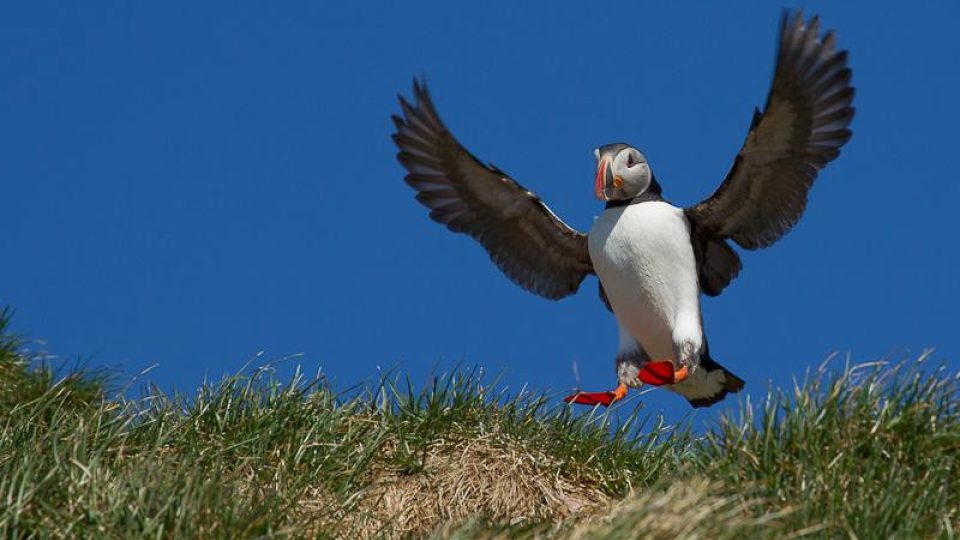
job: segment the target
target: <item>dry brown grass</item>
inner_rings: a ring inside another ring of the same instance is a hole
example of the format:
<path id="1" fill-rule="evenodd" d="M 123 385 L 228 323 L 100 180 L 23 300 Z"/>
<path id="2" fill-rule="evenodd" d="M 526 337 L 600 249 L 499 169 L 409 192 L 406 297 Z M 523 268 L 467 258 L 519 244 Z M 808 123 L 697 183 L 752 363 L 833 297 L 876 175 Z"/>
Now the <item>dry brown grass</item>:
<path id="1" fill-rule="evenodd" d="M 561 522 L 544 522 L 538 527 L 527 529 L 499 526 L 484 520 L 449 522 L 434 532 L 433 538 L 454 538 L 494 540 L 518 538 L 578 540 L 617 539 L 669 540 L 681 538 L 687 540 L 742 540 L 748 538 L 796 538 L 820 530 L 819 527 L 791 531 L 785 528 L 781 518 L 788 514 L 786 510 L 773 513 L 757 513 L 755 507 L 760 501 L 729 493 L 722 485 L 703 479 L 691 479 L 687 478 L 648 488 L 587 514 L 574 515 Z"/>
<path id="2" fill-rule="evenodd" d="M 313 491 L 304 503 L 304 508 L 323 513 L 322 525 L 325 529 L 335 522 L 342 533 L 363 538 L 424 536 L 446 523 L 456 523 L 475 516 L 514 523 L 523 522 L 560 521 L 575 515 L 587 515 L 609 507 L 610 498 L 589 481 L 564 477 L 558 460 L 499 434 L 490 434 L 470 439 L 436 440 L 425 452 L 421 468 L 413 473 L 374 463 L 369 486 L 356 497 L 349 499 L 331 513 L 331 497 L 320 490 Z M 384 459 L 392 451 L 387 444 Z"/>
<path id="3" fill-rule="evenodd" d="M 732 495 L 720 485 L 703 479 L 691 479 L 669 484 L 662 489 L 652 488 L 631 496 L 616 504 L 603 515 L 579 521 L 559 536 L 572 539 L 627 538 L 662 540 L 681 538 L 689 540 L 713 540 L 723 538 L 749 537 L 768 536 L 775 529 L 777 520 L 782 514 L 768 514 L 758 519 L 750 507 L 755 503 L 736 495 Z"/>

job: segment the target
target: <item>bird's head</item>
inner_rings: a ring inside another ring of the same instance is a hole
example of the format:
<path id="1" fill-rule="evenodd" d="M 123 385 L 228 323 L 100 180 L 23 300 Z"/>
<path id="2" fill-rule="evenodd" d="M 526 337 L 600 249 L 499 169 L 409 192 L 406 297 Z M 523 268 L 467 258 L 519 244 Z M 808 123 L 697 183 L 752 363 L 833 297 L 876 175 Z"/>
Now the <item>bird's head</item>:
<path id="1" fill-rule="evenodd" d="M 644 155 L 634 147 L 621 143 L 615 143 L 602 146 L 593 151 L 597 160 L 597 170 L 595 184 L 595 194 L 599 200 L 610 201 L 627 200 L 638 196 L 651 189 L 651 185 L 655 185 L 652 172 Z"/>

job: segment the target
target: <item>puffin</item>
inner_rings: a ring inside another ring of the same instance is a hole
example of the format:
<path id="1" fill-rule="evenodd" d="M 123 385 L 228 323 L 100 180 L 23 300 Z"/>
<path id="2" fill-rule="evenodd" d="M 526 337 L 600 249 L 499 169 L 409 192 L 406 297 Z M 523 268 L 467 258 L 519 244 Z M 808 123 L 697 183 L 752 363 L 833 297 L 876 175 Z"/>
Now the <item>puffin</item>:
<path id="1" fill-rule="evenodd" d="M 599 278 L 599 297 L 617 320 L 619 343 L 615 360 L 617 384 L 613 391 L 574 393 L 565 402 L 608 406 L 626 397 L 628 389 L 651 383 L 683 396 L 694 407 L 707 407 L 744 388 L 744 381 L 712 358 L 704 330 L 700 298 L 719 295 L 738 275 L 743 265 L 734 244 L 747 251 L 770 247 L 799 222 L 818 172 L 839 155 L 841 147 L 850 139 L 854 91 L 847 50 L 837 50 L 834 31 L 821 32 L 818 15 L 806 20 L 801 11 L 783 12 L 773 78 L 764 109 L 755 108 L 746 137 L 724 180 L 709 198 L 686 208 L 668 202 L 645 154 L 627 143 L 606 144 L 595 149 L 594 196 L 605 204 L 587 234 L 568 226 L 536 195 L 494 165 L 482 162 L 459 143 L 441 120 L 424 82 L 414 78 L 412 101 L 398 95 L 402 115 L 392 115 L 398 160 L 406 170 L 405 180 L 434 221 L 476 240 L 508 278 L 532 293 L 554 301 L 575 293 L 589 274 Z"/>

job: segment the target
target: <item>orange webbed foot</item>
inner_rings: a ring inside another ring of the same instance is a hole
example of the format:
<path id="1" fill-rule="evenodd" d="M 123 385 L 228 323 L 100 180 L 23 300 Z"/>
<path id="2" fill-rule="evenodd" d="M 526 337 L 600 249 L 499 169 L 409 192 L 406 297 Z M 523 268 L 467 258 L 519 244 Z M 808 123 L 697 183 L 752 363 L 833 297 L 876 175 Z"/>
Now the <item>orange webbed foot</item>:
<path id="1" fill-rule="evenodd" d="M 604 392 L 580 392 L 564 398 L 564 402 L 587 405 L 600 405 L 609 406 L 618 401 L 622 400 L 626 395 L 628 390 L 626 385 L 622 383 L 615 390 Z"/>
<path id="2" fill-rule="evenodd" d="M 642 382 L 656 386 L 660 386 L 677 383 L 686 379 L 690 375 L 687 366 L 682 366 L 675 370 L 673 362 L 666 360 L 662 361 L 654 361 L 646 363 L 639 371 L 638 377 Z"/>

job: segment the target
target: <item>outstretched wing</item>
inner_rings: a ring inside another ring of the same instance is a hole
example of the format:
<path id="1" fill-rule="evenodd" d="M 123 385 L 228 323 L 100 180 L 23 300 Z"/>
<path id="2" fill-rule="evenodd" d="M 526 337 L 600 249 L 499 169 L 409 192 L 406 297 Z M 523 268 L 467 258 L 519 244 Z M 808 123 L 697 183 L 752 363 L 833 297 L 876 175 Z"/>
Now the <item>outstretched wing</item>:
<path id="1" fill-rule="evenodd" d="M 820 169 L 839 155 L 841 146 L 849 140 L 851 133 L 848 127 L 854 115 L 852 104 L 855 89 L 850 85 L 851 71 L 847 66 L 847 51 L 835 51 L 835 37 L 832 30 L 821 38 L 816 15 L 806 24 L 800 11 L 791 16 L 785 13 L 781 25 L 779 49 L 774 78 L 764 111 L 756 111 L 746 140 L 724 182 L 711 197 L 685 211 L 696 230 L 716 240 L 730 239 L 746 249 L 756 249 L 770 246 L 790 230 L 802 215 L 809 191 Z"/>
<path id="2" fill-rule="evenodd" d="M 392 116 L 397 129 L 392 138 L 399 149 L 398 160 L 408 170 L 405 181 L 417 191 L 416 199 L 430 210 L 430 217 L 455 232 L 469 234 L 483 246 L 500 269 L 513 281 L 529 291 L 550 299 L 559 299 L 575 292 L 586 275 L 592 272 L 585 235 L 565 224 L 533 193 L 493 166 L 483 164 L 462 147 L 442 123 L 423 84 L 414 80 L 414 105 L 399 96 L 404 117 Z"/>

